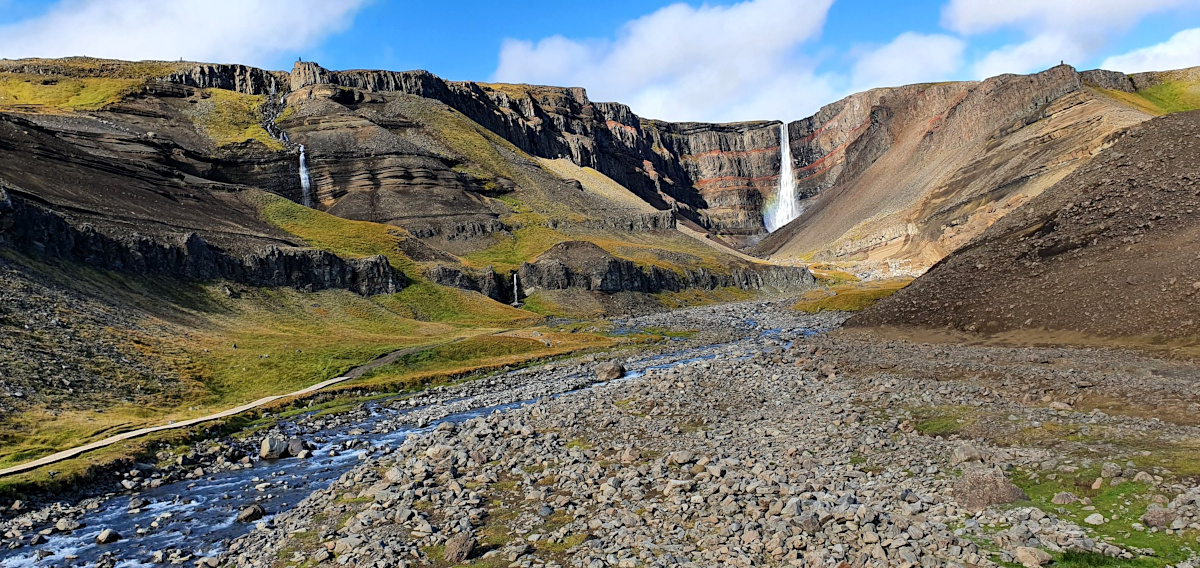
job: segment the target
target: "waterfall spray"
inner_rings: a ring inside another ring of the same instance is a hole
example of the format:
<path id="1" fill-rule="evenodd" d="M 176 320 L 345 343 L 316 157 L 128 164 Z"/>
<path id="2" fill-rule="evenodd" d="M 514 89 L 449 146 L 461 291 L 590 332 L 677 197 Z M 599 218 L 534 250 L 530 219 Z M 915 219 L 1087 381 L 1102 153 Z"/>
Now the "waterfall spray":
<path id="1" fill-rule="evenodd" d="M 778 187 L 775 198 L 769 202 L 764 210 L 764 224 L 768 232 L 773 232 L 798 217 L 803 210 L 799 205 L 790 149 L 790 140 L 788 126 L 786 122 L 781 125 L 781 168 Z"/>
<path id="2" fill-rule="evenodd" d="M 302 192 L 302 204 L 306 207 L 312 207 L 311 182 L 306 160 L 305 146 L 300 145 L 300 157 L 299 174 Z"/>

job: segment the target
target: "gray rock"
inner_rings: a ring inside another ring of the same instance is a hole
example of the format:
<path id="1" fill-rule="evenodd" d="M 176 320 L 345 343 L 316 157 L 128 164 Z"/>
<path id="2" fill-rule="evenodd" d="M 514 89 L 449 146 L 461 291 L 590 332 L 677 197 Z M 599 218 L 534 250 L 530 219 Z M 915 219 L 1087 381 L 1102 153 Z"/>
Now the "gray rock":
<path id="1" fill-rule="evenodd" d="M 120 534 L 111 529 L 103 529 L 96 538 L 96 542 L 99 544 L 107 544 L 116 542 L 122 538 Z"/>
<path id="2" fill-rule="evenodd" d="M 466 561 L 474 550 L 475 546 L 475 539 L 473 535 L 467 532 L 457 534 L 446 542 L 443 554 L 443 560 L 452 564 L 456 564 Z"/>
<path id="3" fill-rule="evenodd" d="M 259 505 L 255 504 L 241 510 L 237 517 L 237 521 L 244 523 L 253 522 L 259 520 L 266 514 L 264 509 Z"/>

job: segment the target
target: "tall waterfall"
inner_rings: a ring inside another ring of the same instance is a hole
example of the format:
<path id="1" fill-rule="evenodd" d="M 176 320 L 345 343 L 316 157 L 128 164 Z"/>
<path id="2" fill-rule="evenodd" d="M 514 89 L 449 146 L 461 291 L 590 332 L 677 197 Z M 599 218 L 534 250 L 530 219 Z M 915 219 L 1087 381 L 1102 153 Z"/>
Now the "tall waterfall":
<path id="1" fill-rule="evenodd" d="M 512 306 L 516 307 L 520 307 L 519 294 L 518 276 L 516 272 L 513 273 L 513 286 L 514 298 Z"/>
<path id="2" fill-rule="evenodd" d="M 772 232 L 785 225 L 800 215 L 802 208 L 799 203 L 793 171 L 788 125 L 785 121 L 781 126 L 781 168 L 778 189 L 775 196 L 764 209 L 764 224 L 768 232 Z"/>
<path id="3" fill-rule="evenodd" d="M 312 207 L 311 185 L 311 181 L 307 165 L 305 147 L 300 144 L 300 157 L 299 174 L 302 192 L 302 204 L 306 207 Z"/>

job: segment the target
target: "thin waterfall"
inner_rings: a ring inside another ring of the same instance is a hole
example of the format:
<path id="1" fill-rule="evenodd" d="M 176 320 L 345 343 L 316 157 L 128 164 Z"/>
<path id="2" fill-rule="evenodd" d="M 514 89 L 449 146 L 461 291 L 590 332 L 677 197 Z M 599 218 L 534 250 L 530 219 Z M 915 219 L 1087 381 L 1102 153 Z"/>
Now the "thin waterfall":
<path id="1" fill-rule="evenodd" d="M 773 232 L 799 216 L 803 209 L 799 203 L 793 170 L 788 125 L 785 121 L 781 126 L 781 168 L 777 193 L 773 200 L 768 203 L 764 210 L 764 224 L 768 232 Z"/>
<path id="2" fill-rule="evenodd" d="M 311 181 L 307 165 L 305 147 L 300 144 L 300 157 L 299 174 L 302 192 L 302 204 L 306 207 L 312 208 Z"/>
<path id="3" fill-rule="evenodd" d="M 513 283 L 514 299 L 512 304 L 515 308 L 519 306 L 519 297 L 518 276 L 515 271 L 513 274 Z"/>

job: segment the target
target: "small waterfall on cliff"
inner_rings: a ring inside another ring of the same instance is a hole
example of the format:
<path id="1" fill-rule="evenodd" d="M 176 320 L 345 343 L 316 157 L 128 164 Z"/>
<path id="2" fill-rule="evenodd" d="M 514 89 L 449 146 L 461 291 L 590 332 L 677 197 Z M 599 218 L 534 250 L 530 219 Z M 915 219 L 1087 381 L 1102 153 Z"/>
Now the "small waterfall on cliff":
<path id="1" fill-rule="evenodd" d="M 300 144 L 300 157 L 299 174 L 302 192 L 302 204 L 306 207 L 312 207 L 311 185 L 311 181 L 307 165 L 306 158 L 305 147 Z"/>
<path id="2" fill-rule="evenodd" d="M 781 126 L 781 168 L 777 193 L 764 209 L 764 224 L 768 232 L 773 232 L 796 218 L 803 211 L 799 203 L 793 170 L 788 125 L 785 121 Z"/>
<path id="3" fill-rule="evenodd" d="M 515 271 L 513 274 L 513 285 L 514 299 L 512 305 L 513 306 L 518 308 L 520 304 L 519 299 L 519 295 L 518 276 Z"/>

